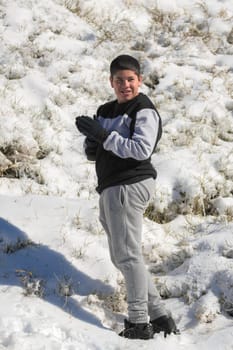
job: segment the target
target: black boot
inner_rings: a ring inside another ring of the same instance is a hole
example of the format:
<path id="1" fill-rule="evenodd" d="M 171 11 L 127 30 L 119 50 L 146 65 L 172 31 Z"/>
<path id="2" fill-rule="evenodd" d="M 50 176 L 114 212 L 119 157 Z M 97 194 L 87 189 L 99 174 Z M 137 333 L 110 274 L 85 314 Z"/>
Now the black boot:
<path id="1" fill-rule="evenodd" d="M 132 323 L 125 319 L 124 322 L 125 329 L 119 333 L 119 337 L 120 336 L 131 339 L 142 339 L 147 340 L 153 338 L 153 334 L 154 334 L 152 325 L 148 323 Z"/>
<path id="2" fill-rule="evenodd" d="M 170 316 L 162 316 L 158 318 L 151 321 L 152 326 L 153 328 L 153 332 L 156 333 L 164 332 L 164 337 L 165 337 L 169 334 L 173 333 L 176 334 L 180 334 L 180 332 L 177 328 L 175 323 L 172 317 Z"/>

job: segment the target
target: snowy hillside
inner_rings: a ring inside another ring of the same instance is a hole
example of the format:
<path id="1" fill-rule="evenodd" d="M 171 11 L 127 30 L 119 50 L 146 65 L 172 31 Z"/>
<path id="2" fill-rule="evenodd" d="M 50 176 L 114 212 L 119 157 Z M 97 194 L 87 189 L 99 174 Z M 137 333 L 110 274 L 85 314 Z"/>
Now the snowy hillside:
<path id="1" fill-rule="evenodd" d="M 204 0 L 200 1 L 178 0 L 33 0 L 0 0 L 0 278 L 0 349 L 47 350 L 192 349 L 232 349 L 233 337 L 233 0 Z M 153 156 L 153 162 L 158 172 L 155 195 L 146 212 L 143 231 L 143 249 L 146 262 L 167 308 L 171 310 L 182 334 L 163 339 L 162 334 L 148 341 L 122 339 L 117 334 L 122 328 L 126 310 L 123 278 L 110 262 L 106 238 L 98 220 L 98 195 L 95 190 L 96 182 L 94 164 L 86 160 L 83 151 L 83 136 L 75 129 L 74 120 L 77 115 L 93 115 L 99 105 L 114 97 L 109 81 L 109 62 L 120 53 L 130 54 L 139 59 L 143 68 L 144 83 L 141 90 L 151 98 L 161 114 L 164 132 L 157 151 Z"/>

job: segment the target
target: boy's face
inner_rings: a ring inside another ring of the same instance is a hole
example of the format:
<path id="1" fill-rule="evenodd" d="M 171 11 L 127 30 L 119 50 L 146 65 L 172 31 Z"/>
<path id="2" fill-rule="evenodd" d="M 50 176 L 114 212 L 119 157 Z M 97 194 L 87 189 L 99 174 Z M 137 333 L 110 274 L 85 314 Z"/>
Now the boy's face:
<path id="1" fill-rule="evenodd" d="M 117 97 L 118 103 L 123 103 L 128 101 L 132 99 L 137 96 L 139 92 L 139 88 L 141 85 L 142 81 L 142 77 L 137 75 L 134 71 L 130 70 L 119 70 L 112 76 L 110 78 L 111 85 L 114 90 Z"/>

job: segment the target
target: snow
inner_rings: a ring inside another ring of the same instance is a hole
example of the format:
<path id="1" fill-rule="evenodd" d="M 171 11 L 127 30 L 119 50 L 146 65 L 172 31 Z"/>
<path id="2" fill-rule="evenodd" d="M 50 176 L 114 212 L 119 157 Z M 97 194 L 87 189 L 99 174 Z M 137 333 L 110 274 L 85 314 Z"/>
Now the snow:
<path id="1" fill-rule="evenodd" d="M 232 349 L 233 337 L 233 131 L 233 55 L 232 36 L 233 0 L 207 0 L 199 1 L 91 0 L 85 1 L 63 0 L 2 0 L 0 4 L 0 281 L 0 349 L 21 350 L 66 350 L 199 349 Z M 147 210 L 143 228 L 143 250 L 147 266 L 167 308 L 171 311 L 182 333 L 164 338 L 161 333 L 148 341 L 122 339 L 117 335 L 127 314 L 122 276 L 111 263 L 105 234 L 98 220 L 98 197 L 94 164 L 86 160 L 83 150 L 83 136 L 75 129 L 74 120 L 77 115 L 93 115 L 99 105 L 114 97 L 109 81 L 109 62 L 120 53 L 129 53 L 138 58 L 142 64 L 144 80 L 141 91 L 147 93 L 159 110 L 163 121 L 163 136 L 152 160 L 158 172 L 154 197 Z"/>

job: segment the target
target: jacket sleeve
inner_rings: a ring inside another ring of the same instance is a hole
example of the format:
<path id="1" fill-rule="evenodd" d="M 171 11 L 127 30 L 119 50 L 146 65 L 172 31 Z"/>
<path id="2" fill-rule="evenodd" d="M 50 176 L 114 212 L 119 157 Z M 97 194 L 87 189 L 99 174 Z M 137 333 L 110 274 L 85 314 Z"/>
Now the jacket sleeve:
<path id="1" fill-rule="evenodd" d="M 160 117 L 158 113 L 154 109 L 150 108 L 146 108 L 137 112 L 133 133 L 131 137 L 124 137 L 117 132 L 117 130 L 111 132 L 104 143 L 103 146 L 105 150 L 113 152 L 116 155 L 121 158 L 132 158 L 140 161 L 145 160 L 149 158 L 153 152 L 160 130 Z"/>

